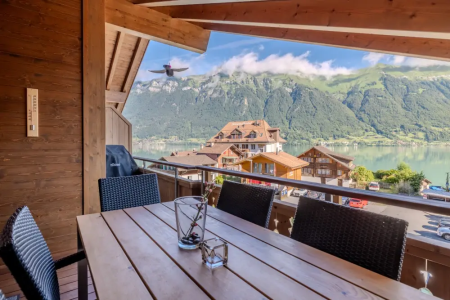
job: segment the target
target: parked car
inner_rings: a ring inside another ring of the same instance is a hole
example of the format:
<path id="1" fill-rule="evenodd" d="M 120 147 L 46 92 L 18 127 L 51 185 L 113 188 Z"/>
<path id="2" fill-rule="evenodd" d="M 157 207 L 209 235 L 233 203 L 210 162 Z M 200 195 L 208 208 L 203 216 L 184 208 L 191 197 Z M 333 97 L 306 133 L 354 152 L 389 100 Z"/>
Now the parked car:
<path id="1" fill-rule="evenodd" d="M 368 188 L 370 189 L 368 190 L 374 191 L 378 191 L 380 190 L 380 186 L 378 182 L 370 182 Z"/>
<path id="2" fill-rule="evenodd" d="M 438 223 L 438 227 L 450 227 L 450 218 L 441 218 Z"/>
<path id="3" fill-rule="evenodd" d="M 354 198 L 349 198 L 347 202 L 348 206 L 356 208 L 364 208 L 368 203 L 368 201 L 367 200 L 363 200 Z"/>
<path id="4" fill-rule="evenodd" d="M 303 196 L 306 195 L 307 191 L 306 189 L 295 189 L 293 190 L 291 195 L 295 197 Z"/>
<path id="5" fill-rule="evenodd" d="M 437 230 L 437 235 L 444 238 L 446 240 L 450 241 L 450 228 L 448 227 L 439 227 Z"/>

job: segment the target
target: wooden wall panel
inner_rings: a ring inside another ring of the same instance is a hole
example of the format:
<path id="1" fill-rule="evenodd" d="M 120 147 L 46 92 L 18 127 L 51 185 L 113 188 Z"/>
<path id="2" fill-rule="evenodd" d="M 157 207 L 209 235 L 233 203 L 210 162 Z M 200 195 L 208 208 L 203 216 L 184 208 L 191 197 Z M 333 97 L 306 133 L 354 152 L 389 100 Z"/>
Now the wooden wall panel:
<path id="1" fill-rule="evenodd" d="M 107 107 L 106 110 L 106 145 L 121 145 L 125 146 L 130 153 L 132 152 L 132 126 L 130 122 L 117 110 L 113 107 Z"/>
<path id="2" fill-rule="evenodd" d="M 80 215 L 82 210 L 82 93 L 81 0 L 63 0 L 57 1 L 35 0 L 9 0 L 0 2 L 0 85 L 0 227 L 3 227 L 6 221 L 16 208 L 22 205 L 29 206 L 53 254 L 57 257 L 59 252 L 70 252 L 76 250 L 76 229 L 75 216 Z M 26 138 L 26 88 L 34 88 L 39 90 L 39 100 L 40 138 Z"/>

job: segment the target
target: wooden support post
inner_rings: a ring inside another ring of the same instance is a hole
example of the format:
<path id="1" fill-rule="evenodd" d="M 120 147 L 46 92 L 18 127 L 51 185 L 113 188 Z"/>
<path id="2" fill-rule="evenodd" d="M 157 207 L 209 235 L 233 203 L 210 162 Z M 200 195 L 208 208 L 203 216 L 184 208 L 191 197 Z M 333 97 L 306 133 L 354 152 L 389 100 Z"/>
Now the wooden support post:
<path id="1" fill-rule="evenodd" d="M 100 206 L 98 186 L 98 179 L 105 177 L 106 171 L 105 136 L 106 134 L 105 123 L 105 27 L 104 0 L 83 0 L 83 212 L 87 214 L 96 212 L 100 212 Z"/>

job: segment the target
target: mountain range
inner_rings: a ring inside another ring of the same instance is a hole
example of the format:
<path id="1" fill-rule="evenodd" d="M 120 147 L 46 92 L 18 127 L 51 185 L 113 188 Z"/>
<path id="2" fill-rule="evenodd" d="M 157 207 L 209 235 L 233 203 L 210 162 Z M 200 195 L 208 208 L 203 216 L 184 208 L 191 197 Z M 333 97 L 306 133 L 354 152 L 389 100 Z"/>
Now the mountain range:
<path id="1" fill-rule="evenodd" d="M 314 142 L 321 141 L 376 143 L 407 142 L 429 143 L 450 141 L 450 66 L 435 66 L 419 68 L 378 64 L 373 67 L 358 70 L 349 75 L 340 75 L 329 78 L 297 75 L 278 75 L 267 73 L 253 75 L 244 73 L 199 75 L 177 78 L 160 78 L 146 82 L 138 81 L 134 83 L 125 107 L 124 114 L 133 125 L 133 135 L 140 139 L 151 138 L 186 140 L 193 139 L 205 140 L 216 134 L 228 121 L 238 121 L 264 119 L 273 127 L 280 127 L 282 136 L 290 142 Z"/>

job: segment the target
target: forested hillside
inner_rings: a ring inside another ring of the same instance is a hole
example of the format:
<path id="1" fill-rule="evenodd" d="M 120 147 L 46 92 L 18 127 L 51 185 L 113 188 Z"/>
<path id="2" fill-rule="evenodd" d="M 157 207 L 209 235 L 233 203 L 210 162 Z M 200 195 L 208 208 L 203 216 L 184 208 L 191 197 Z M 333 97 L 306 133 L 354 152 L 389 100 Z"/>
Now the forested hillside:
<path id="1" fill-rule="evenodd" d="M 330 79 L 322 78 L 312 78 L 290 75 L 261 74 L 256 76 L 240 73 L 229 76 L 222 74 L 176 78 L 163 78 L 146 82 L 135 82 L 123 114 L 132 122 L 134 136 L 141 138 L 155 137 L 162 138 L 177 137 L 181 140 L 192 138 L 208 139 L 230 121 L 265 119 L 272 127 L 281 127 L 283 136 L 289 141 L 341 140 L 346 141 L 378 141 L 397 140 L 422 142 L 450 142 L 450 67 L 431 67 L 418 69 L 414 68 L 378 65 L 371 68 L 361 70 L 353 74 L 336 76 Z"/>

